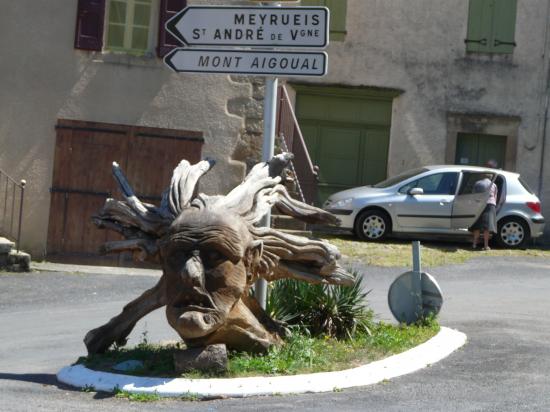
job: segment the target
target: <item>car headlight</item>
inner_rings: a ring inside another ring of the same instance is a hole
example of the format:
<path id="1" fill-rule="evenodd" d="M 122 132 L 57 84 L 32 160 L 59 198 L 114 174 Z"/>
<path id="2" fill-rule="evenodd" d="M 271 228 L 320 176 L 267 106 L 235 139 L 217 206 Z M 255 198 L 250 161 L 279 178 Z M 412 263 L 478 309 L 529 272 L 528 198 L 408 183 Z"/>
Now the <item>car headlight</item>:
<path id="1" fill-rule="evenodd" d="M 329 208 L 340 209 L 345 209 L 351 206 L 352 202 L 353 202 L 353 198 L 345 198 L 347 199 L 343 199 L 333 202 L 329 205 L 331 207 Z"/>

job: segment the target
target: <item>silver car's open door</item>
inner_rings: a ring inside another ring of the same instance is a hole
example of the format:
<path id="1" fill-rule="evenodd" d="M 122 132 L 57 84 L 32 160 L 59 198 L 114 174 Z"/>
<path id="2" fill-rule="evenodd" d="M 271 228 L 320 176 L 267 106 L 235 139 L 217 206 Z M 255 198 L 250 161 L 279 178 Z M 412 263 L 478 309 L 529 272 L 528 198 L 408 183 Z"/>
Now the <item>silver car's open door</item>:
<path id="1" fill-rule="evenodd" d="M 484 209 L 490 194 L 488 191 L 478 192 L 476 189 L 476 183 L 488 176 L 494 182 L 496 176 L 494 173 L 484 172 L 463 171 L 461 177 L 458 193 L 453 202 L 452 212 L 451 227 L 457 229 L 466 229 L 473 225 Z"/>

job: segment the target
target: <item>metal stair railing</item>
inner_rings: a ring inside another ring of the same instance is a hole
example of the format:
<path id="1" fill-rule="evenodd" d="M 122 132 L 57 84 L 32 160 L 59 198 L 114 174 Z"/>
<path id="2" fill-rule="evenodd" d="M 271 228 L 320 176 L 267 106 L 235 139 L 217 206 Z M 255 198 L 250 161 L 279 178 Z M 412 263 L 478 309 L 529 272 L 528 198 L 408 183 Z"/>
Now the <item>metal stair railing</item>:
<path id="1" fill-rule="evenodd" d="M 23 206 L 26 181 L 22 179 L 19 183 L 2 170 L 0 168 L 0 235 L 16 242 L 17 252 L 20 250 L 21 236 L 21 231 L 23 219 Z M 15 228 L 15 222 L 17 222 L 17 227 Z"/>
<path id="2" fill-rule="evenodd" d="M 289 97 L 284 85 L 280 85 L 278 93 L 276 136 L 280 136 L 284 143 L 283 150 L 292 152 L 295 156 L 292 168 L 300 191 L 300 195 L 306 203 L 312 204 L 316 201 L 317 193 L 318 169 L 312 162 Z"/>
<path id="3" fill-rule="evenodd" d="M 293 160 L 290 160 L 289 165 L 292 172 L 294 176 L 297 190 L 301 201 L 305 203 L 306 201 L 300 182 L 297 176 L 296 171 Z M 289 150 L 285 140 L 283 132 L 278 136 L 279 138 L 284 152 L 288 152 L 291 150 Z"/>

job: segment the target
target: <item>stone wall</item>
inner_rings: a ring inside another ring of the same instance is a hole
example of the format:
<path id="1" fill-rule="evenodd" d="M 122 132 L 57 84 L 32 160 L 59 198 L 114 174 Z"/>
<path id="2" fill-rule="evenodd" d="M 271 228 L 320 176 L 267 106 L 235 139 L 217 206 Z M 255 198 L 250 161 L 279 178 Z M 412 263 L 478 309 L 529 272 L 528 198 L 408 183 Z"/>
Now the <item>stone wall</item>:
<path id="1" fill-rule="evenodd" d="M 231 78 L 234 82 L 248 84 L 252 87 L 250 94 L 237 97 L 228 100 L 227 105 L 228 112 L 243 118 L 244 125 L 240 131 L 238 140 L 232 155 L 233 160 L 244 162 L 248 170 L 261 160 L 262 155 L 263 133 L 263 119 L 265 83 L 263 78 L 247 76 L 232 76 Z"/>

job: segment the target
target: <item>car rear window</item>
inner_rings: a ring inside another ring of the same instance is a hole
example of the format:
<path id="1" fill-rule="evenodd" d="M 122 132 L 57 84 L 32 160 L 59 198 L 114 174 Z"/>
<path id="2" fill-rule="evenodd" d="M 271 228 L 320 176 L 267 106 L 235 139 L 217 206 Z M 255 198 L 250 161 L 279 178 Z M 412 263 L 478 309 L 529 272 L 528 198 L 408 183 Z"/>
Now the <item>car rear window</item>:
<path id="1" fill-rule="evenodd" d="M 393 177 L 389 178 L 374 185 L 375 188 L 386 188 L 397 184 L 414 176 L 429 170 L 425 168 L 417 168 L 419 169 L 410 170 Z"/>
<path id="2" fill-rule="evenodd" d="M 529 193 L 534 194 L 535 194 L 534 192 L 528 185 L 520 176 L 518 179 L 521 184 Z"/>

